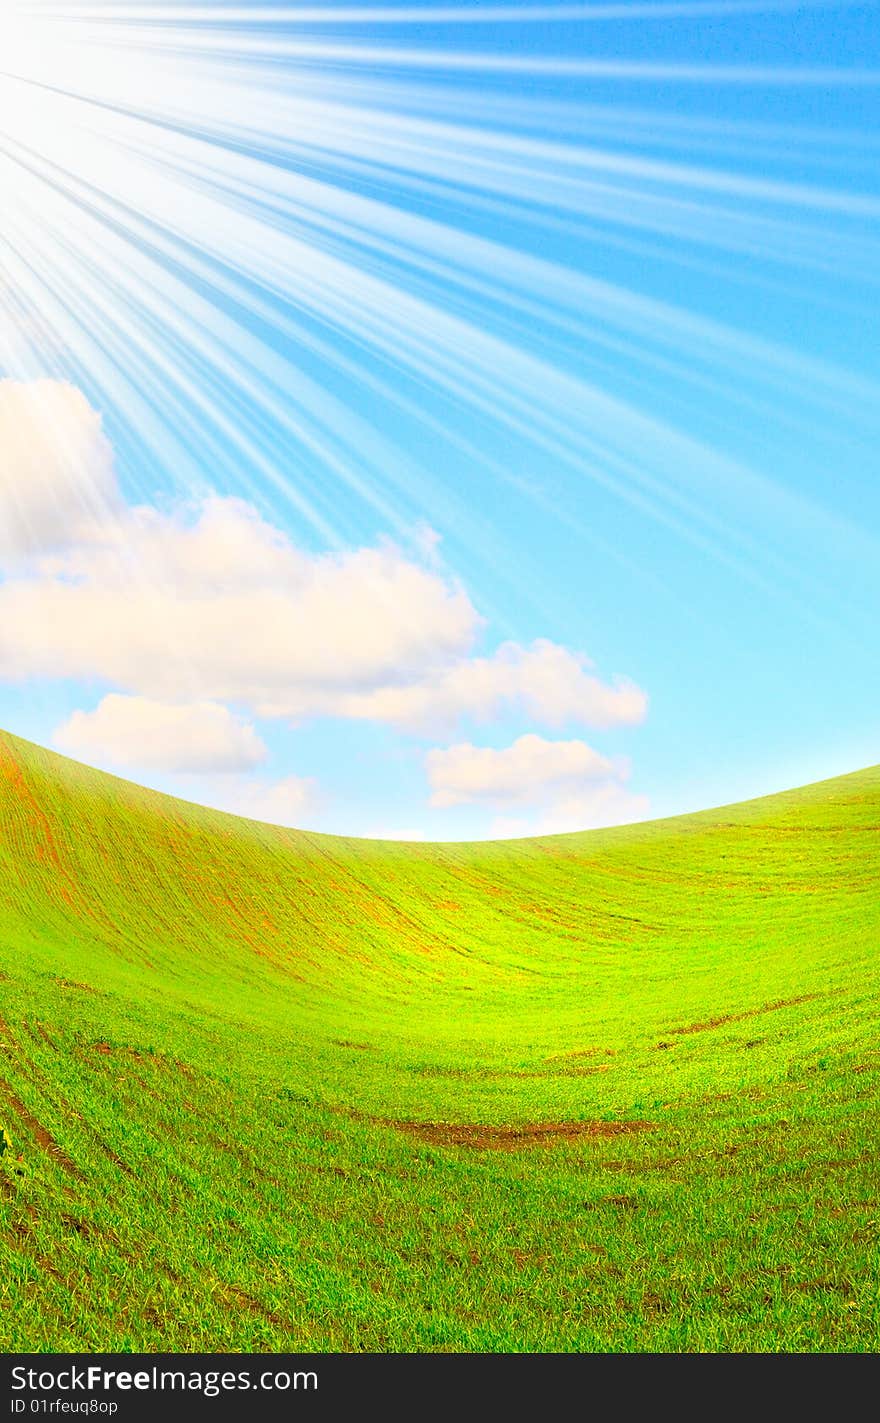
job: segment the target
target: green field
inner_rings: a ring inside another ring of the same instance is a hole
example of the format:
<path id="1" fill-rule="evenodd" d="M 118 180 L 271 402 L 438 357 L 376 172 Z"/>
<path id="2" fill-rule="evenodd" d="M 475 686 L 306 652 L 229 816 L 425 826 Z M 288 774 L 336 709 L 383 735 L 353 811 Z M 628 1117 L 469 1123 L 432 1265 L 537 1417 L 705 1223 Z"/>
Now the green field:
<path id="1" fill-rule="evenodd" d="M 880 1160 L 880 768 L 724 810 L 616 830 L 492 844 L 406 846 L 275 829 L 171 800 L 0 734 L 0 1119 L 8 1146 L 0 1160 L 0 1341 L 4 1350 L 614 1350 L 875 1350 L 880 1344 Z"/>

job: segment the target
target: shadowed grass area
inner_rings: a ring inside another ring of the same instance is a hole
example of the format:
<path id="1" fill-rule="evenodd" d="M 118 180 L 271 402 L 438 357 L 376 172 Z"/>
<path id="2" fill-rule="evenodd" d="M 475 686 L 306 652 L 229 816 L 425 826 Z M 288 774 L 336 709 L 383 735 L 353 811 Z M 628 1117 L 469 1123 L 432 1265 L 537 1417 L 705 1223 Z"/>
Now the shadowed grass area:
<path id="1" fill-rule="evenodd" d="M 173 801 L 0 734 L 0 1122 L 9 1146 L 0 1157 L 0 1341 L 6 1349 L 277 1350 L 875 1350 L 880 1342 L 880 1229 L 877 1090 L 880 1077 L 880 768 L 724 810 L 610 831 L 495 844 L 409 845 L 352 840 L 267 827 Z"/>

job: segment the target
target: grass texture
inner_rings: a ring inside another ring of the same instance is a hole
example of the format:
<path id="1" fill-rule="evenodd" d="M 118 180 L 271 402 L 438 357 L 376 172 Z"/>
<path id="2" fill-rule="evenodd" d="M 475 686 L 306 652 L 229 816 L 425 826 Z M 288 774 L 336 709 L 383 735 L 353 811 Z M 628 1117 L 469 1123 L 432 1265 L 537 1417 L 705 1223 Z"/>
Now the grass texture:
<path id="1" fill-rule="evenodd" d="M 880 1229 L 877 1090 L 880 1079 L 880 768 L 719 811 L 608 831 L 493 844 L 433 845 L 360 841 L 269 827 L 170 800 L 0 733 L 0 1346 L 7 1350 L 275 1351 L 874 1351 L 880 1343 Z"/>

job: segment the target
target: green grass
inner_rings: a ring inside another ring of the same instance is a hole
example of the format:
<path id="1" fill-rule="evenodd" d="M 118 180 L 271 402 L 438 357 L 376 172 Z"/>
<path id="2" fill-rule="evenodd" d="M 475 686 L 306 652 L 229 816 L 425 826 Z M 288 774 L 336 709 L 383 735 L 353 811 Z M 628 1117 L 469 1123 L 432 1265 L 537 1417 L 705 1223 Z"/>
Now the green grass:
<path id="1" fill-rule="evenodd" d="M 0 1157 L 0 1344 L 7 1350 L 875 1350 L 880 1342 L 880 1226 L 877 1099 L 880 1074 L 880 768 L 725 810 L 611 831 L 510 843 L 436 846 L 365 842 L 271 828 L 172 801 L 0 734 L 0 1122 L 11 1145 Z"/>

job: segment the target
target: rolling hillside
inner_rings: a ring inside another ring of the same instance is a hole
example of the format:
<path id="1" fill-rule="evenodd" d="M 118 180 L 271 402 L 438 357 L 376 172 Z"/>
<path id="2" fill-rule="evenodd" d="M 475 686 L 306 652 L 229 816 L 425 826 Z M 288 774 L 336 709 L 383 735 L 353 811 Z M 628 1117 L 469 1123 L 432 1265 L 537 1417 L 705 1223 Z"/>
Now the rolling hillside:
<path id="1" fill-rule="evenodd" d="M 276 829 L 176 802 L 0 734 L 0 1120 L 8 1145 L 0 1160 L 0 1342 L 5 1349 L 292 1350 L 870 1350 L 880 1345 L 880 1121 L 880 768 L 723 810 L 623 829 L 496 844 L 405 846 Z"/>

